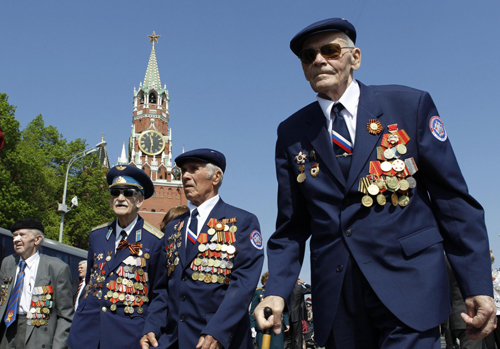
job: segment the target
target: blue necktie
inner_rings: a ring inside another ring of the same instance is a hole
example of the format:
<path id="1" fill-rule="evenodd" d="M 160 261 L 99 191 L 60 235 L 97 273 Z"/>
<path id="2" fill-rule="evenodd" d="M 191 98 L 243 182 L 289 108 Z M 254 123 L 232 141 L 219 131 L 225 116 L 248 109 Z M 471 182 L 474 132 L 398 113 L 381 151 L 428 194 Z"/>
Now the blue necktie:
<path id="1" fill-rule="evenodd" d="M 332 117 L 335 116 L 332 127 L 332 136 L 334 151 L 343 174 L 345 178 L 347 178 L 349 171 L 351 163 L 351 157 L 353 152 L 353 148 L 351 138 L 344 118 L 340 113 L 344 108 L 341 103 L 338 103 L 333 106 L 332 111 Z"/>
<path id="2" fill-rule="evenodd" d="M 189 252 L 189 248 L 195 244 L 197 239 L 198 225 L 198 217 L 197 219 L 198 214 L 198 210 L 196 208 L 192 211 L 191 215 L 191 219 L 188 230 L 187 235 L 188 240 L 192 243 L 189 243 L 186 240 L 186 249 L 187 247 Z"/>
<path id="3" fill-rule="evenodd" d="M 16 319 L 17 314 L 18 310 L 19 300 L 21 296 L 23 288 L 25 272 L 24 272 L 26 264 L 22 259 L 19 264 L 19 271 L 17 275 L 16 282 L 12 291 L 11 296 L 5 313 L 4 322 L 8 328 Z"/>

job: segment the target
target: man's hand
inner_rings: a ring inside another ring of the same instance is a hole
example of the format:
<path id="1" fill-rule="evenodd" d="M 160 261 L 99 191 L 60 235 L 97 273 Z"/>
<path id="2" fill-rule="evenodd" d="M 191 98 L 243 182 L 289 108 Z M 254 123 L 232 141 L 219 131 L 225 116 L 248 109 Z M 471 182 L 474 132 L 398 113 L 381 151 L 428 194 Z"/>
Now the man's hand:
<path id="1" fill-rule="evenodd" d="M 290 330 L 290 326 L 286 326 L 286 327 L 284 331 L 284 332 L 288 332 Z"/>
<path id="2" fill-rule="evenodd" d="M 484 338 L 496 328 L 496 307 L 493 298 L 489 296 L 483 296 L 479 295 L 479 296 L 468 297 L 465 301 L 467 312 L 467 314 L 463 313 L 460 315 L 466 324 L 466 333 L 469 340 L 478 340 Z"/>
<path id="3" fill-rule="evenodd" d="M 150 332 L 148 333 L 142 337 L 140 341 L 141 349 L 147 349 L 151 346 L 156 347 L 158 346 L 158 343 L 153 332 Z"/>
<path id="4" fill-rule="evenodd" d="M 257 321 L 258 325 L 262 330 L 267 329 L 272 327 L 276 335 L 281 334 L 281 328 L 282 314 L 285 304 L 284 299 L 278 296 L 267 296 L 262 300 L 256 308 L 254 312 L 254 317 Z M 273 314 L 266 321 L 264 314 L 264 310 L 267 306 L 272 309 Z"/>
<path id="5" fill-rule="evenodd" d="M 199 339 L 196 349 L 220 349 L 223 347 L 222 346 L 216 339 L 209 335 L 202 335 Z"/>

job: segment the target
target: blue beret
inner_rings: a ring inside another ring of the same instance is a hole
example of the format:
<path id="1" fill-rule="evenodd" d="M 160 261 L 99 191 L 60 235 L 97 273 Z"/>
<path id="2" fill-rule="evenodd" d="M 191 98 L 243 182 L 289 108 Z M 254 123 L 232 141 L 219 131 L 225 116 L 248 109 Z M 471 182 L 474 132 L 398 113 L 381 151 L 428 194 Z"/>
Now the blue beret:
<path id="1" fill-rule="evenodd" d="M 154 192 L 154 186 L 151 180 L 147 174 L 143 171 L 135 166 L 127 165 L 119 165 L 110 169 L 106 177 L 109 188 L 118 187 L 133 187 L 140 190 L 146 199 L 152 196 Z"/>
<path id="2" fill-rule="evenodd" d="M 297 55 L 299 54 L 306 39 L 315 34 L 332 31 L 339 31 L 344 32 L 355 44 L 356 40 L 356 31 L 353 25 L 344 18 L 332 18 L 319 21 L 314 23 L 305 28 L 298 33 L 294 36 L 290 43 L 290 47 L 293 52 Z"/>
<path id="3" fill-rule="evenodd" d="M 44 234 L 44 228 L 43 224 L 39 221 L 35 219 L 31 218 L 27 218 L 25 219 L 21 219 L 17 221 L 10 227 L 10 231 L 13 233 L 18 230 L 24 229 L 28 229 L 30 230 L 35 229 L 40 231 Z"/>
<path id="4" fill-rule="evenodd" d="M 184 162 L 191 160 L 200 161 L 210 163 L 217 166 L 224 172 L 226 167 L 226 158 L 222 153 L 215 150 L 203 148 L 201 149 L 197 149 L 186 152 L 176 157 L 175 162 L 180 168 Z"/>

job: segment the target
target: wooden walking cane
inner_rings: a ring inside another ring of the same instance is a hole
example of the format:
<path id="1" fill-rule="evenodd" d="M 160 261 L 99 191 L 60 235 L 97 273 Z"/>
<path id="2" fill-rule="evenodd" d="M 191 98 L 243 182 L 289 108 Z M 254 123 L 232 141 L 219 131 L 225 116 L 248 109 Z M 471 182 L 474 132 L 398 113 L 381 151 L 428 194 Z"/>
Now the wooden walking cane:
<path id="1" fill-rule="evenodd" d="M 268 328 L 263 331 L 263 334 L 262 345 L 261 349 L 270 349 L 271 335 L 272 328 Z M 266 307 L 264 310 L 264 314 L 266 321 L 272 314 L 272 310 L 270 307 Z"/>

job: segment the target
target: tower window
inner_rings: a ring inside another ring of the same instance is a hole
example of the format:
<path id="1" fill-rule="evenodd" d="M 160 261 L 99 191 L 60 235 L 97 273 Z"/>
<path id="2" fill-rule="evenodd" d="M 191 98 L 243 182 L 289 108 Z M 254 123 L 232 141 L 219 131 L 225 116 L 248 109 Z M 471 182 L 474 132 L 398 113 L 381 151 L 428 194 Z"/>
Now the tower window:
<path id="1" fill-rule="evenodd" d="M 149 103 L 154 104 L 158 103 L 157 102 L 157 98 L 155 93 L 150 93 L 149 98 Z"/>

